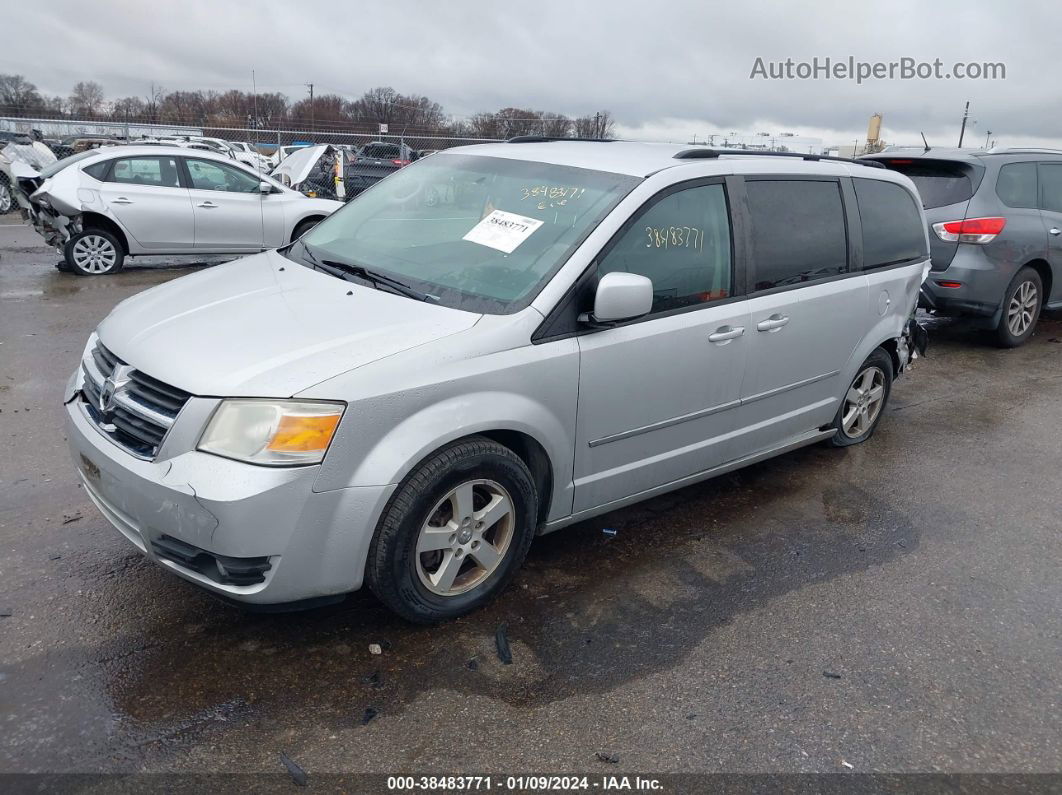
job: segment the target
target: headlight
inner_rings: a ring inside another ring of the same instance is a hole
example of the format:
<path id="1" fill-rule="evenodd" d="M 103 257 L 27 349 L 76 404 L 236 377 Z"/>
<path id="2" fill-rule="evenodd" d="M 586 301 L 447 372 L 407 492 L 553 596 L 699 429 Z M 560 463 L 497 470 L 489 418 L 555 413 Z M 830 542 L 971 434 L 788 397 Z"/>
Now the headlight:
<path id="1" fill-rule="evenodd" d="M 345 408 L 345 404 L 313 401 L 234 399 L 223 401 L 216 410 L 198 444 L 198 450 L 224 457 L 261 465 L 280 466 L 315 464 L 322 460 Z"/>

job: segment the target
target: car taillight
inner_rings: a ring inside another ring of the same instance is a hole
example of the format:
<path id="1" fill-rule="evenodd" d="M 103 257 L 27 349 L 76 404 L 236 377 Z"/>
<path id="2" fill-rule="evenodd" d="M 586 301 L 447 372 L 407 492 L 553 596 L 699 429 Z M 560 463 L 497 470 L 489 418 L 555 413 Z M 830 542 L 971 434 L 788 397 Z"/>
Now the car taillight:
<path id="1" fill-rule="evenodd" d="M 401 167 L 410 164 L 411 160 L 399 159 L 393 159 L 391 162 L 396 165 Z"/>
<path id="2" fill-rule="evenodd" d="M 933 229 L 940 239 L 950 242 L 957 242 L 981 244 L 987 243 L 995 239 L 999 235 L 1006 225 L 1006 219 L 1001 217 L 987 217 L 937 223 L 933 225 Z"/>

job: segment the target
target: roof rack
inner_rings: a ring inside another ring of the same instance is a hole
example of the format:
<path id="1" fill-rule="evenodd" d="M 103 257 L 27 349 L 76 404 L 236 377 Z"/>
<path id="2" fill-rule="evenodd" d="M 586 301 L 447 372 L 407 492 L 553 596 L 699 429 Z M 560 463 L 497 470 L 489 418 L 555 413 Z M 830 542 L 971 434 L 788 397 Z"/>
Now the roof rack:
<path id="1" fill-rule="evenodd" d="M 567 142 L 592 142 L 601 143 L 612 142 L 616 139 L 602 138 L 587 138 L 535 135 L 522 135 L 507 139 L 506 143 L 516 144 L 525 143 L 535 143 L 560 141 Z"/>
<path id="2" fill-rule="evenodd" d="M 1042 147 L 994 147 L 988 150 L 982 150 L 987 154 L 1062 154 L 1062 149 L 1058 149 Z"/>
<path id="3" fill-rule="evenodd" d="M 703 147 L 683 150 L 673 155 L 673 159 L 705 159 L 731 155 L 750 156 L 783 157 L 797 158 L 808 161 L 834 161 L 880 168 L 886 168 L 883 164 L 874 161 L 860 160 L 823 155 L 805 154 L 794 152 L 782 152 L 765 150 L 745 149 L 724 149 L 720 150 Z"/>

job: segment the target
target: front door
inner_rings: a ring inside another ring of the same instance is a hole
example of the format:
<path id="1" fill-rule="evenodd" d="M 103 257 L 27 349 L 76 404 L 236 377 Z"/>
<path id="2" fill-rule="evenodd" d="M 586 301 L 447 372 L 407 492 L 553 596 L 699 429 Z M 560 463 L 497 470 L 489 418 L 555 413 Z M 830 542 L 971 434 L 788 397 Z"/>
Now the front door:
<path id="1" fill-rule="evenodd" d="M 191 200 L 195 219 L 195 249 L 205 252 L 220 252 L 257 251 L 263 249 L 263 198 L 258 177 L 237 167 L 211 160 L 186 158 Z"/>
<path id="2" fill-rule="evenodd" d="M 671 189 L 650 200 L 617 235 L 599 260 L 598 274 L 623 271 L 644 275 L 654 282 L 654 305 L 650 315 L 625 325 L 580 335 L 580 375 L 575 460 L 575 513 L 607 504 L 712 468 L 734 457 L 732 444 L 749 334 L 746 302 L 733 294 L 730 224 L 724 187 L 720 182 Z"/>
<path id="3" fill-rule="evenodd" d="M 188 190 L 179 184 L 177 158 L 169 156 L 139 156 L 117 159 L 111 164 L 99 192 L 102 202 L 140 247 L 147 250 L 178 251 L 193 248 L 193 212 Z"/>

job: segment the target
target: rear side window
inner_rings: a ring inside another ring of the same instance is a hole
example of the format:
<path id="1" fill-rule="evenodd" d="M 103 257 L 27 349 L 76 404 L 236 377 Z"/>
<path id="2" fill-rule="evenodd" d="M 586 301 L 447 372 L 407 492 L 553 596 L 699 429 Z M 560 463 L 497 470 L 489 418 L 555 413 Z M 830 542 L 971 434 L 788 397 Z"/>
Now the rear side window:
<path id="1" fill-rule="evenodd" d="M 834 181 L 789 180 L 746 180 L 746 188 L 752 221 L 754 290 L 759 291 L 811 281 L 841 274 L 847 270 L 847 238 L 839 183 Z"/>
<path id="2" fill-rule="evenodd" d="M 1042 197 L 1042 209 L 1055 212 L 1062 212 L 1062 164 L 1055 164 L 1041 163 L 1039 172 Z"/>
<path id="3" fill-rule="evenodd" d="M 619 271 L 639 274 L 652 280 L 654 297 L 652 312 L 657 313 L 725 298 L 731 295 L 731 238 L 726 198 L 722 185 L 712 184 L 678 191 L 667 195 L 648 206 L 600 261 L 598 275 Z"/>
<path id="4" fill-rule="evenodd" d="M 111 161 L 103 161 L 84 167 L 83 171 L 99 181 L 104 181 L 108 169 Z"/>
<path id="5" fill-rule="evenodd" d="M 1034 209 L 1038 208 L 1037 193 L 1037 164 L 1033 162 L 1010 163 L 1001 167 L 996 182 L 996 194 L 1005 205 L 1015 208 L 1027 208 Z"/>
<path id="6" fill-rule="evenodd" d="M 913 181 L 919 193 L 924 208 L 929 209 L 968 201 L 974 194 L 978 180 L 972 168 L 956 162 L 920 159 L 916 160 L 899 159 L 882 161 L 889 168 L 905 175 Z"/>
<path id="7" fill-rule="evenodd" d="M 869 269 L 927 257 L 925 233 L 922 218 L 914 199 L 909 192 L 900 185 L 875 179 L 855 178 L 853 182 L 857 199 L 862 230 L 863 254 L 863 268 Z"/>
<path id="8" fill-rule="evenodd" d="M 159 157 L 146 157 L 124 158 L 113 161 L 114 165 L 109 180 L 111 182 L 129 184 L 136 184 L 159 187 L 179 187 L 176 159 L 169 157 Z"/>

